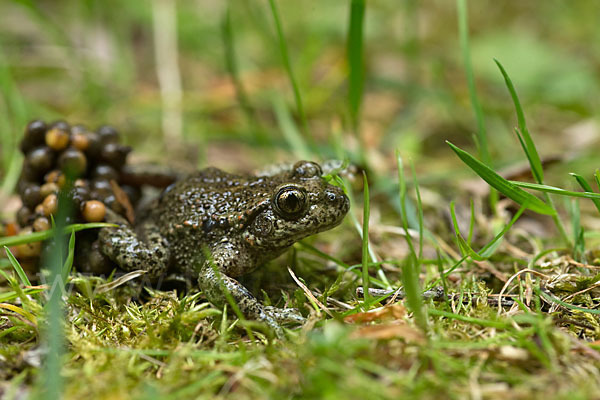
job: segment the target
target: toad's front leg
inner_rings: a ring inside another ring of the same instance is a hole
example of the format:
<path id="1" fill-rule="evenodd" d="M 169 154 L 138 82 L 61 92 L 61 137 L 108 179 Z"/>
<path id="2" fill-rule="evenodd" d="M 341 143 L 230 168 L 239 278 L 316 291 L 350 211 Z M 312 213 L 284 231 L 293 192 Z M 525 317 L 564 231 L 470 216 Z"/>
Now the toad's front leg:
<path id="1" fill-rule="evenodd" d="M 102 228 L 99 233 L 100 250 L 121 268 L 126 271 L 142 270 L 146 271 L 146 275 L 154 282 L 166 273 L 170 254 L 167 241 L 160 233 L 155 225 L 151 222 L 142 223 L 138 228 L 137 232 L 133 230 L 129 223 L 120 216 L 110 211 L 107 215 L 107 222 L 115 223 L 117 227 Z"/>
<path id="2" fill-rule="evenodd" d="M 296 309 L 280 309 L 273 307 L 266 307 L 261 303 L 240 283 L 228 275 L 236 276 L 245 269 L 241 264 L 249 262 L 247 258 L 240 254 L 240 251 L 227 247 L 223 247 L 212 252 L 212 260 L 205 261 L 201 269 L 199 277 L 199 285 L 205 295 L 210 302 L 219 307 L 227 303 L 227 294 L 230 294 L 232 299 L 246 318 L 264 322 L 280 337 L 284 336 L 280 324 L 289 322 L 300 323 L 305 321 Z"/>

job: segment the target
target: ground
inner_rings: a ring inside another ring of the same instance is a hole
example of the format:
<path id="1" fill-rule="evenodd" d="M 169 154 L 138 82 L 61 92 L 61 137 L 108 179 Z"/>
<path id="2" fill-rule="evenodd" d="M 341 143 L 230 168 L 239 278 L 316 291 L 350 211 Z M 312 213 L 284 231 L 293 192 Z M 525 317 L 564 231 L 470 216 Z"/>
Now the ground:
<path id="1" fill-rule="evenodd" d="M 238 320 L 230 308 L 217 309 L 206 302 L 201 292 L 153 291 L 107 277 L 87 277 L 74 270 L 69 279 L 62 313 L 50 299 L 48 287 L 25 281 L 7 258 L 0 258 L 0 393 L 10 399 L 40 393 L 68 398 L 413 398 L 595 398 L 600 388 L 600 332 L 598 280 L 598 210 L 592 200 L 578 197 L 581 187 L 594 192 L 600 130 L 597 119 L 600 61 L 597 7 L 594 1 L 529 3 L 380 1 L 296 2 L 269 1 L 187 2 L 156 0 L 151 2 L 73 1 L 58 2 L 4 1 L 0 6 L 0 73 L 1 211 L 4 222 L 12 220 L 20 202 L 13 192 L 22 161 L 16 147 L 26 123 L 34 118 L 84 123 L 93 128 L 107 122 L 118 128 L 125 143 L 134 147 L 130 163 L 154 162 L 179 168 L 214 166 L 233 172 L 248 172 L 269 163 L 344 158 L 360 169 L 355 181 L 346 183 L 352 202 L 351 213 L 340 227 L 297 244 L 290 252 L 248 277 L 245 284 L 267 304 L 297 306 L 308 319 L 304 326 L 289 330 L 285 339 L 276 339 L 260 326 Z M 404 291 L 399 297 L 362 297 L 356 290 L 364 287 Z M 517 107 L 495 59 L 503 66 L 520 102 Z M 511 181 L 538 183 L 537 190 L 522 192 Z M 557 196 L 549 186 L 569 190 Z"/>

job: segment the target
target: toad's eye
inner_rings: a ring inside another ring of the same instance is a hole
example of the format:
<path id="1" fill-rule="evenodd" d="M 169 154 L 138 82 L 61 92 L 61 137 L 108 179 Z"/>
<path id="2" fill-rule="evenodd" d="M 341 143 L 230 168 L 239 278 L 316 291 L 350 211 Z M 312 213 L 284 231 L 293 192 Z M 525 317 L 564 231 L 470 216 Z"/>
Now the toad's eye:
<path id="1" fill-rule="evenodd" d="M 307 203 L 307 195 L 304 188 L 292 185 L 288 185 L 279 189 L 274 199 L 275 210 L 284 218 L 292 218 L 297 217 L 305 211 Z"/>

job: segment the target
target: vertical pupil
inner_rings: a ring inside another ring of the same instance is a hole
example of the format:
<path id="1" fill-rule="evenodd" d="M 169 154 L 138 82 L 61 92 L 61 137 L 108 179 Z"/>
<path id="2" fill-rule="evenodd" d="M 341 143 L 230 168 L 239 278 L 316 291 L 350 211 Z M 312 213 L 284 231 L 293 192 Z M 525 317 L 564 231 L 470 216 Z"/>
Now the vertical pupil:
<path id="1" fill-rule="evenodd" d="M 285 200 L 286 206 L 291 210 L 296 210 L 298 205 L 298 199 L 294 192 L 287 194 Z"/>
<path id="2" fill-rule="evenodd" d="M 283 207 L 286 211 L 291 212 L 297 212 L 300 208 L 300 199 L 296 191 L 289 191 L 282 194 L 282 199 Z"/>

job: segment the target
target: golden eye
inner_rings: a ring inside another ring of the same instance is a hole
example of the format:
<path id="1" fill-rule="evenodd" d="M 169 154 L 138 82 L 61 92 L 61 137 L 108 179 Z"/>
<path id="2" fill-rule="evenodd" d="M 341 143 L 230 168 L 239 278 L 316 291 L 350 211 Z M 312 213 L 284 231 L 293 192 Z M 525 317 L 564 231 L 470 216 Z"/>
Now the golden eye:
<path id="1" fill-rule="evenodd" d="M 280 189 L 276 194 L 274 204 L 275 204 L 275 208 L 283 217 L 288 218 L 295 217 L 303 213 L 306 207 L 307 199 L 306 191 L 303 188 L 295 186 L 287 186 Z"/>

